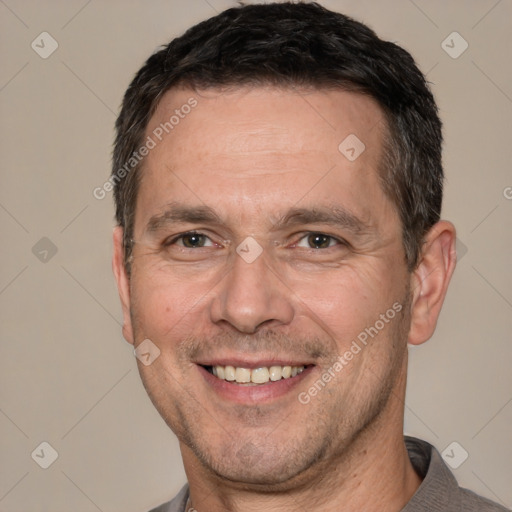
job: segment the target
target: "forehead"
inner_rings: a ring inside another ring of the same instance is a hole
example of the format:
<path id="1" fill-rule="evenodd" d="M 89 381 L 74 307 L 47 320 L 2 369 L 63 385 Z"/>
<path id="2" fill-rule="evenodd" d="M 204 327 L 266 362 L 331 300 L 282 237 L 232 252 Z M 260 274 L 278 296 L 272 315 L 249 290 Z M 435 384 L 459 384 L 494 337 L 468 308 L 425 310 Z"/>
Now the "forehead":
<path id="1" fill-rule="evenodd" d="M 173 138 L 200 138 L 204 143 L 196 148 L 196 156 L 200 156 L 206 150 L 210 153 L 214 145 L 220 151 L 228 152 L 232 155 L 243 154 L 250 152 L 276 152 L 289 154 L 303 150 L 325 150 L 328 144 L 336 149 L 344 136 L 360 133 L 372 150 L 366 157 L 379 147 L 385 122 L 383 112 L 375 100 L 366 95 L 340 90 L 298 89 L 267 87 L 246 87 L 226 90 L 212 89 L 197 91 L 182 89 L 169 91 L 164 95 L 148 125 L 147 134 L 168 122 L 172 116 L 176 124 L 169 133 L 162 134 L 171 143 Z M 187 114 L 182 113 L 179 120 L 175 114 L 189 109 L 185 107 L 192 97 L 198 104 Z M 200 124 L 204 127 L 197 131 Z"/>
<path id="2" fill-rule="evenodd" d="M 238 216 L 245 214 L 249 217 L 264 212 L 279 215 L 279 210 L 291 205 L 312 206 L 321 202 L 326 205 L 338 202 L 365 217 L 370 217 L 372 207 L 381 208 L 386 199 L 379 185 L 378 171 L 382 156 L 382 142 L 386 125 L 383 112 L 374 100 L 360 94 L 338 90 L 297 90 L 260 87 L 229 90 L 171 90 L 164 95 L 147 127 L 146 135 L 156 143 L 145 159 L 138 199 L 136 220 L 143 220 L 169 203 L 177 200 L 221 208 L 236 208 Z"/>

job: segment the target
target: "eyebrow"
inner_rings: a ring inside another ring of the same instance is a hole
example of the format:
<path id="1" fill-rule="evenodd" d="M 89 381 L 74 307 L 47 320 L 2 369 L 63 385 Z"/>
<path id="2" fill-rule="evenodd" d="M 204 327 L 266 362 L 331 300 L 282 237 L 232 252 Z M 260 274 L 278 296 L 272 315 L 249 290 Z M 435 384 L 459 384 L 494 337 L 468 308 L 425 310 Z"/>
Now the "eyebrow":
<path id="1" fill-rule="evenodd" d="M 291 208 L 285 215 L 274 220 L 273 225 L 273 229 L 277 230 L 298 225 L 315 224 L 324 224 L 342 228 L 357 234 L 365 234 L 374 230 L 373 226 L 364 222 L 354 214 L 343 207 L 335 206 L 328 209 L 323 207 L 305 208 Z"/>
<path id="2" fill-rule="evenodd" d="M 170 224 L 177 223 L 197 223 L 222 224 L 222 220 L 212 208 L 207 206 L 185 206 L 179 203 L 172 202 L 168 204 L 166 209 L 163 213 L 152 216 L 146 224 L 146 231 L 149 233 L 154 233 Z"/>
<path id="3" fill-rule="evenodd" d="M 345 229 L 357 235 L 367 234 L 375 229 L 372 225 L 365 223 L 353 213 L 339 206 L 329 208 L 322 207 L 304 208 L 291 208 L 284 215 L 272 218 L 272 230 L 277 231 L 294 226 L 312 224 L 325 224 Z M 199 223 L 224 225 L 222 218 L 210 207 L 205 205 L 199 206 L 186 206 L 180 203 L 172 202 L 167 205 L 165 211 L 150 218 L 146 225 L 146 231 L 153 234 L 169 225 L 180 223 Z"/>

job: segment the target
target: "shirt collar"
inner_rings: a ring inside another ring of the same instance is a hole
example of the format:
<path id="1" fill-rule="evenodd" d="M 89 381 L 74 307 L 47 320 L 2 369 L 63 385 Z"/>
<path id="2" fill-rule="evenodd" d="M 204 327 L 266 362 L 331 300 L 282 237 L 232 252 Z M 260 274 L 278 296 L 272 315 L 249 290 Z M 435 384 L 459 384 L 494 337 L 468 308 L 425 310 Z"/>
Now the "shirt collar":
<path id="1" fill-rule="evenodd" d="M 456 480 L 442 459 L 440 454 L 433 446 L 426 442 L 413 437 L 405 436 L 405 442 L 412 465 L 423 481 L 411 499 L 401 512 L 440 512 L 448 510 L 458 510 L 459 498 L 458 500 L 459 488 Z"/>

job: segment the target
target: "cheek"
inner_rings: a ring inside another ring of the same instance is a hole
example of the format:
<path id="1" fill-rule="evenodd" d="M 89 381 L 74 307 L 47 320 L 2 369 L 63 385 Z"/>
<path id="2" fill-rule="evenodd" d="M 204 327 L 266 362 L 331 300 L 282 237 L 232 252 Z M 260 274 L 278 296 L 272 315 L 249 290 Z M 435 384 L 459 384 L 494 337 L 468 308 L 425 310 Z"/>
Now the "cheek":
<path id="1" fill-rule="evenodd" d="M 301 283 L 296 283 L 294 291 L 302 310 L 303 315 L 308 317 L 328 334 L 338 340 L 338 344 L 344 345 L 348 343 L 367 327 L 374 324 L 380 314 L 385 312 L 397 300 L 401 298 L 396 290 L 392 290 L 392 283 L 388 275 L 376 264 L 362 265 L 345 265 L 328 273 L 304 279 Z"/>
<path id="2" fill-rule="evenodd" d="M 158 340 L 181 338 L 192 333 L 193 326 L 198 326 L 198 315 L 203 316 L 205 312 L 205 305 L 212 287 L 211 280 L 200 280 L 196 277 L 188 279 L 177 279 L 164 272 L 160 272 L 149 274 L 141 272 L 134 276 L 132 287 L 132 314 L 137 338 L 142 337 Z"/>

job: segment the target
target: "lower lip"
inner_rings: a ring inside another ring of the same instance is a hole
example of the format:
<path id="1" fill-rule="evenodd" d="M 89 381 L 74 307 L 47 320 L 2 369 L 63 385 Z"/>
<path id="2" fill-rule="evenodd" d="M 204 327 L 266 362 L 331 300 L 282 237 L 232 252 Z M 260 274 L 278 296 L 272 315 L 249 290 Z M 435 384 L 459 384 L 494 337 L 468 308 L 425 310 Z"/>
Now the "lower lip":
<path id="1" fill-rule="evenodd" d="M 245 404 L 269 402 L 284 396 L 291 392 L 295 388 L 314 370 L 315 366 L 308 366 L 297 376 L 277 381 L 269 381 L 268 383 L 248 386 L 230 382 L 216 377 L 203 367 L 197 364 L 198 369 L 209 386 L 213 389 L 215 393 L 223 398 L 236 403 Z"/>

